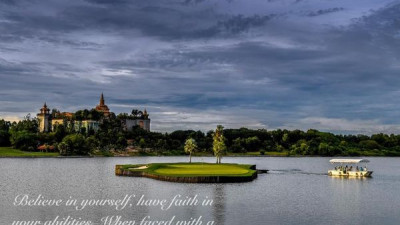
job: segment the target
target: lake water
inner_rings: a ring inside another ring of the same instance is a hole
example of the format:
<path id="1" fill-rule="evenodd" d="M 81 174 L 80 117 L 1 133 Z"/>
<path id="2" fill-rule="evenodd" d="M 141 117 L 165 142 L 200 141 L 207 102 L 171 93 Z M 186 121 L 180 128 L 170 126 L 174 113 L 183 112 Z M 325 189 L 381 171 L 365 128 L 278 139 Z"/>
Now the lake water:
<path id="1" fill-rule="evenodd" d="M 0 159 L 0 225 L 12 224 L 13 220 L 51 220 L 57 216 L 64 217 L 68 215 L 77 218 L 89 219 L 101 224 L 99 219 L 111 215 L 119 215 L 126 220 L 139 220 L 148 215 L 153 219 L 168 219 L 175 215 L 177 219 L 187 220 L 201 216 L 203 221 L 215 221 L 215 224 L 222 225 L 315 224 L 400 224 L 400 158 L 371 158 L 368 167 L 374 171 L 373 178 L 367 179 L 351 179 L 333 178 L 326 175 L 331 166 L 328 162 L 330 158 L 318 157 L 290 158 L 268 157 L 223 157 L 223 162 L 256 164 L 258 168 L 271 170 L 269 174 L 261 174 L 254 182 L 234 184 L 189 184 L 164 182 L 146 178 L 118 177 L 114 175 L 114 168 L 116 164 L 160 162 L 178 162 L 187 161 L 188 157 L 139 157 L 135 158 L 44 158 L 30 159 L 4 158 Z M 78 199 L 94 199 L 123 198 L 127 193 L 154 199 L 171 199 L 174 195 L 207 197 L 214 201 L 212 206 L 174 207 L 168 210 L 162 210 L 158 207 L 132 206 L 119 211 L 107 206 L 85 208 L 81 211 L 77 211 L 71 207 L 22 207 L 13 205 L 14 197 L 21 194 L 27 194 L 31 196 L 43 195 L 47 198 L 66 199 L 70 197 Z M 193 158 L 193 161 L 214 162 L 214 157 Z"/>

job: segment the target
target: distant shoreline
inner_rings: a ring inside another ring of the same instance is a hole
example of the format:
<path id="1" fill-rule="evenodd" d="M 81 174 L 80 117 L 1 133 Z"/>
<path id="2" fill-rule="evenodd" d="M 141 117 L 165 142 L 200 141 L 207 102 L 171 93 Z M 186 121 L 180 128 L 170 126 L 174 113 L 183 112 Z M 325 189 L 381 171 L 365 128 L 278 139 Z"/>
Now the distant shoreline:
<path id="1" fill-rule="evenodd" d="M 93 158 L 114 157 L 118 157 L 122 158 L 129 157 L 177 157 L 181 156 L 184 157 L 189 156 L 187 155 L 175 152 L 164 152 L 161 154 L 150 152 L 143 152 L 129 153 L 122 151 L 109 152 L 109 154 L 105 154 L 100 152 L 93 153 L 90 155 L 61 155 L 57 152 L 36 152 L 22 151 L 18 149 L 14 149 L 10 147 L 0 147 L 0 158 Z M 322 155 L 290 155 L 286 152 L 264 152 L 254 151 L 256 152 L 236 153 L 228 152 L 224 157 L 247 157 L 245 158 L 252 157 L 299 157 L 297 158 L 306 157 L 371 157 L 400 157 L 398 156 L 394 156 L 372 155 L 371 154 L 365 155 L 360 154 L 360 155 L 347 156 L 343 155 L 330 156 Z M 205 152 L 197 152 L 192 155 L 195 157 L 214 157 L 213 153 Z"/>
<path id="2" fill-rule="evenodd" d="M 0 159 L 11 158 L 29 159 L 42 158 L 97 158 L 131 158 L 154 157 L 188 157 L 184 155 L 136 155 L 134 156 L 0 156 Z M 289 156 L 273 155 L 227 155 L 229 156 L 224 156 L 224 158 L 237 158 L 241 157 L 246 158 L 251 158 L 255 157 L 264 158 L 314 158 L 318 157 L 329 158 L 337 157 L 335 158 L 341 157 L 346 158 L 373 157 L 380 158 L 384 157 L 391 158 L 396 158 L 400 156 L 344 156 L 333 156 L 311 155 L 293 155 Z M 215 157 L 212 155 L 200 155 L 198 156 L 192 156 L 195 157 Z"/>

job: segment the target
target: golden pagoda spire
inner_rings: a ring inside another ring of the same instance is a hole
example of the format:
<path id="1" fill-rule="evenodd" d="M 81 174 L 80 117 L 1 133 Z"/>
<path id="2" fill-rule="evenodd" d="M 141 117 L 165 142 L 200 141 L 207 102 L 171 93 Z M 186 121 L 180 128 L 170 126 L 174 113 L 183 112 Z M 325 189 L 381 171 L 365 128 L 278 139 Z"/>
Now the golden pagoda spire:
<path id="1" fill-rule="evenodd" d="M 148 119 L 149 115 L 145 107 L 143 114 L 143 117 L 146 119 Z"/>
<path id="2" fill-rule="evenodd" d="M 105 105 L 104 96 L 103 95 L 103 91 L 101 94 L 100 102 L 100 106 L 101 106 Z"/>
<path id="3" fill-rule="evenodd" d="M 97 105 L 95 109 L 98 111 L 103 112 L 105 116 L 108 116 L 110 114 L 109 109 L 107 105 L 105 105 L 105 102 L 103 93 L 101 93 L 100 101 L 99 105 Z"/>

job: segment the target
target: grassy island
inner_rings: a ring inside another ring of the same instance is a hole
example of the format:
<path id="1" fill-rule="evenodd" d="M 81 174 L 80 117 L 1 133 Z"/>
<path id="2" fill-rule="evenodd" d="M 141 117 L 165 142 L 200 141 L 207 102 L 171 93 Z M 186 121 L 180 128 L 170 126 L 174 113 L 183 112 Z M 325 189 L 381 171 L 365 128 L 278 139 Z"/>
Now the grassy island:
<path id="1" fill-rule="evenodd" d="M 116 169 L 115 171 L 116 175 L 121 176 L 146 177 L 165 181 L 189 183 L 217 183 L 240 182 L 246 182 L 254 180 L 257 176 L 256 165 L 234 164 L 222 164 L 200 163 L 153 163 L 151 164 L 123 165 L 116 165 Z"/>

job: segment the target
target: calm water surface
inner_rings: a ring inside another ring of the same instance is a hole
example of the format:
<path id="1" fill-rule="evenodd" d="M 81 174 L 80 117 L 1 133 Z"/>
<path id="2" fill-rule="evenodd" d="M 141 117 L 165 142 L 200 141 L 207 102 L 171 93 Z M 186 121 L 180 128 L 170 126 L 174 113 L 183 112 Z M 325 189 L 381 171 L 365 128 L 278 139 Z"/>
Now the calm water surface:
<path id="1" fill-rule="evenodd" d="M 327 177 L 326 172 L 332 166 L 328 163 L 329 158 L 318 157 L 308 158 L 242 158 L 236 157 L 224 158 L 223 162 L 256 164 L 259 169 L 271 169 L 270 174 L 260 175 L 254 182 L 235 184 L 188 184 L 164 182 L 145 178 L 118 177 L 113 174 L 115 164 L 159 162 L 177 162 L 186 161 L 188 157 L 139 157 L 135 158 L 54 158 L 20 159 L 4 158 L 0 159 L 0 225 L 11 224 L 13 220 L 26 220 L 30 219 L 49 220 L 58 215 L 63 216 L 70 215 L 76 218 L 81 217 L 99 222 L 100 218 L 110 215 L 121 215 L 124 219 L 139 220 L 147 215 L 154 219 L 167 219 L 174 215 L 178 218 L 187 219 L 203 216 L 203 220 L 214 220 L 219 225 L 238 225 L 247 224 L 252 225 L 297 224 L 400 224 L 400 158 L 370 158 L 369 168 L 374 170 L 373 179 L 346 179 Z M 17 207 L 12 205 L 15 195 L 26 194 L 33 196 L 41 194 L 49 198 L 61 198 L 66 199 L 70 196 L 79 199 L 90 199 L 121 198 L 126 194 L 144 195 L 149 198 L 169 199 L 178 194 L 185 196 L 207 196 L 215 201 L 212 207 L 194 207 L 174 208 L 163 212 L 159 207 L 133 207 L 118 211 L 109 207 L 89 208 L 79 211 L 66 207 Z M 194 161 L 214 162 L 214 158 L 194 158 Z"/>

